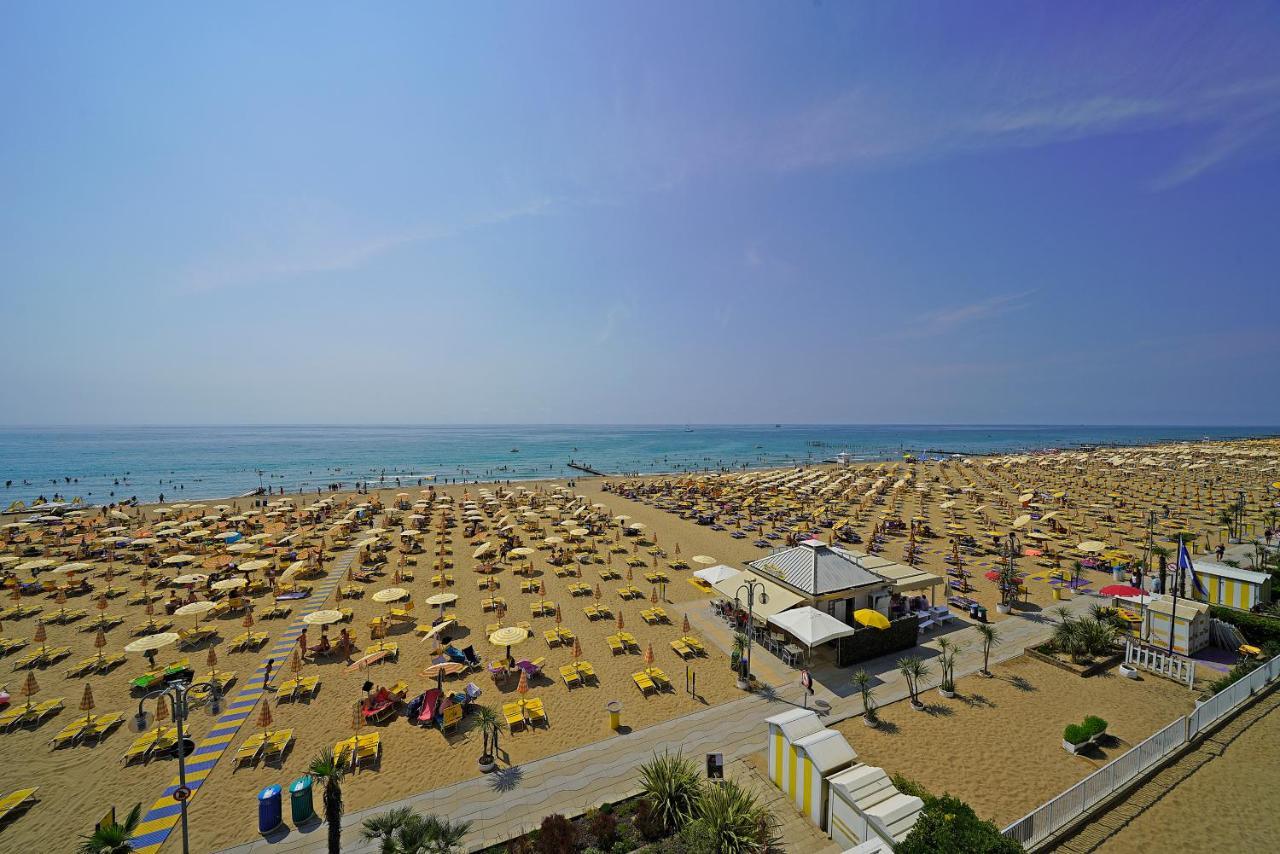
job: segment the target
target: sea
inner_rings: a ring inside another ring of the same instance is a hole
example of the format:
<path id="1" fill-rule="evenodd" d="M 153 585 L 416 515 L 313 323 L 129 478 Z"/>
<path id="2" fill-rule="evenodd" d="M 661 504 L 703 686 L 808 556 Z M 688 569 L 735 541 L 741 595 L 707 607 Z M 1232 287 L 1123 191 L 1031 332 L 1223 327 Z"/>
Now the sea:
<path id="1" fill-rule="evenodd" d="M 266 487 L 291 494 L 324 491 L 333 485 L 408 486 L 423 482 L 499 481 L 586 476 L 571 463 L 609 474 L 738 470 L 821 462 L 844 452 L 861 461 L 901 459 L 906 451 L 920 457 L 983 455 L 1048 449 L 1280 435 L 1280 428 L 1256 427 L 1054 426 L 996 425 L 713 425 L 269 426 L 0 427 L 0 509 L 40 497 L 103 504 L 134 499 L 142 502 L 191 500 L 241 496 Z"/>

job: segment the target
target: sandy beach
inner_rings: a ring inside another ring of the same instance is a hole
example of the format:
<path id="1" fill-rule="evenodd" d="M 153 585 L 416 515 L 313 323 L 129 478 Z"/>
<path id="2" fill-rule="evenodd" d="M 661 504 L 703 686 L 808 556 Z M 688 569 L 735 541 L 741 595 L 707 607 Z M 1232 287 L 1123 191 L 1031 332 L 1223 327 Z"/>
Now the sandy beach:
<path id="1" fill-rule="evenodd" d="M 544 675 L 530 681 L 527 698 L 543 700 L 550 724 L 503 735 L 504 760 L 514 765 L 614 736 L 607 726 L 606 702 L 623 701 L 623 722 L 634 730 L 739 696 L 723 651 L 708 643 L 705 657 L 683 662 L 669 644 L 682 635 L 683 614 L 709 597 L 686 581 L 694 568 L 672 569 L 699 554 L 736 567 L 783 546 L 789 533 L 814 528 L 826 535 L 846 522 L 866 543 L 878 538 L 878 553 L 945 575 L 955 534 L 975 537 L 962 562 L 973 571 L 969 596 L 993 606 L 997 594 L 983 566 L 999 556 L 982 542 L 984 530 L 1006 529 L 1024 512 L 1048 513 L 1052 501 L 1059 525 L 1031 524 L 1022 530 L 1044 532 L 1039 554 L 1019 557 L 1028 574 L 1024 614 L 1052 606 L 1054 561 L 1069 567 L 1077 542 L 1096 537 L 1114 553 L 1140 554 L 1147 507 L 1173 505 L 1161 528 L 1199 531 L 1198 549 L 1218 543 L 1217 509 L 1238 487 L 1250 490 L 1249 524 L 1261 526 L 1263 499 L 1280 447 L 1274 441 L 1166 446 L 909 465 L 899 463 L 688 477 L 514 483 L 485 505 L 496 484 L 435 486 L 457 509 L 439 554 L 443 500 L 430 508 L 422 554 L 380 549 L 386 561 L 367 583 L 337 578 L 339 586 L 357 585 L 363 596 L 318 604 L 352 609 L 352 621 L 330 627 L 330 638 L 347 626 L 362 648 L 370 644 L 370 621 L 396 606 L 374 602 L 373 593 L 396 585 L 409 591 L 419 620 L 434 611 L 422 602 L 442 589 L 458 595 L 453 641 L 490 662 L 503 652 L 487 643 L 486 625 L 496 621 L 480 600 L 496 594 L 507 601 L 504 625 L 528 621 L 534 634 L 513 652 L 516 658 L 545 658 Z M 66 669 L 95 653 L 97 632 L 79 629 L 99 616 L 98 595 L 109 585 L 125 590 L 101 612 L 122 622 L 106 631 L 105 653 L 120 652 L 146 617 L 143 604 L 126 604 L 140 593 L 145 559 L 191 551 L 206 568 L 251 555 L 226 552 L 217 532 L 242 533 L 272 565 L 293 549 L 304 562 L 322 543 L 328 554 L 325 573 L 375 525 L 386 529 L 380 540 L 398 544 L 399 523 L 380 514 L 339 538 L 330 526 L 360 502 L 411 505 L 423 496 L 417 484 L 364 495 L 324 494 L 333 503 L 325 518 L 302 518 L 276 502 L 270 515 L 244 516 L 252 501 L 240 499 L 166 511 L 183 536 L 106 555 L 79 556 L 100 550 L 102 537 L 153 535 L 161 518 L 156 507 L 131 508 L 116 518 L 90 513 L 65 526 L 35 525 L 5 529 L 4 567 L 25 583 L 32 575 L 17 568 L 44 555 L 56 565 L 84 558 L 91 567 L 73 575 L 40 571 L 44 583 L 87 578 L 93 592 L 68 596 L 64 607 L 88 612 L 72 623 L 45 625 L 46 645 L 69 649 L 57 663 L 27 671 L 12 664 L 34 648 L 38 621 L 62 608 L 52 590 L 2 602 L 41 607 L 39 615 L 3 620 L 3 637 L 28 642 L 8 654 L 5 687 L 19 707 L 29 671 L 39 686 L 31 702 L 63 698 L 64 709 L 41 723 L 0 734 L 0 791 L 39 786 L 35 803 L 0 826 L 6 843 L 63 852 L 108 809 L 157 804 L 177 773 L 172 754 L 124 766 L 120 760 L 136 735 L 119 725 L 98 742 L 51 749 L 50 740 L 81 714 L 133 714 L 138 702 L 128 683 L 147 669 L 137 653 L 109 673 L 73 678 Z M 1001 821 L 1016 817 L 1089 771 L 1098 757 L 1068 758 L 1055 739 L 1068 718 L 1101 713 L 1130 744 L 1189 707 L 1190 692 L 1159 680 L 1118 687 L 1106 679 L 1085 680 L 1021 661 L 992 681 L 965 680 L 960 692 L 975 702 L 952 715 L 919 715 L 894 706 L 885 715 L 900 732 L 853 729 L 851 739 L 865 760 L 970 799 L 980 813 Z M 254 704 L 191 803 L 192 846 L 211 851 L 255 837 L 255 792 L 299 777 L 315 754 L 354 733 L 353 713 L 367 679 L 377 687 L 406 681 L 411 698 L 435 683 L 420 673 L 431 664 L 435 643 L 418 638 L 411 621 L 395 625 L 386 639 L 399 644 L 399 659 L 349 673 L 343 660 L 305 662 L 299 675 L 320 677 L 320 690 L 311 701 L 281 702 L 268 691 L 273 730 L 292 729 L 293 742 L 282 758 L 236 769 L 233 753 L 258 727 L 262 704 Z M 359 730 L 381 734 L 382 761 L 347 778 L 347 809 L 361 809 L 478 774 L 479 736 L 466 719 L 455 735 L 409 726 L 402 715 Z M 273 600 L 269 590 L 253 601 L 256 618 L 248 629 L 239 613 L 207 620 L 219 637 L 190 651 L 160 650 L 161 666 L 185 655 L 199 677 L 208 673 L 209 648 L 216 650 L 216 670 L 236 673 L 231 695 L 242 689 L 308 601 L 295 601 L 292 617 L 260 619 Z M 569 506 L 597 517 L 601 533 L 579 576 L 555 574 L 544 539 L 570 530 L 557 523 Z M 557 607 L 599 680 L 569 689 L 558 671 L 573 658 L 571 645 L 548 647 L 542 633 L 557 626 L 553 616 L 532 616 L 529 604 L 543 598 Z M 521 577 L 509 561 L 487 576 L 473 553 L 507 523 L 533 552 L 533 576 Z M 733 537 L 737 523 L 699 525 L 685 510 L 734 504 L 750 494 L 759 500 L 753 536 Z M 516 701 L 518 680 L 496 682 L 480 670 L 445 682 L 459 691 L 473 680 L 485 705 Z M 631 681 L 649 646 L 674 690 L 643 697 Z M 170 586 L 157 587 L 191 568 L 159 565 L 148 588 L 162 595 L 154 607 L 160 620 Z M 639 644 L 635 652 L 611 655 L 605 638 L 616 633 L 618 613 Z M 232 652 L 228 641 L 249 629 L 269 635 L 259 651 Z M 890 518 L 925 520 L 916 539 L 899 530 L 876 534 Z M 479 500 L 481 530 L 466 536 L 461 505 Z M 189 722 L 199 746 L 215 720 L 198 709 Z M 585 615 L 597 587 L 613 615 L 594 621 Z M 669 577 L 662 602 L 644 575 L 657 569 Z M 670 621 L 647 626 L 640 613 L 657 603 Z M 616 515 L 647 526 L 639 536 L 622 535 Z M 293 677 L 286 654 L 276 659 L 274 683 Z M 698 697 L 684 693 L 686 664 L 697 676 Z M 78 711 L 86 683 L 93 687 L 93 710 Z M 994 749 L 1004 742 L 1025 745 L 1023 758 Z M 641 598 L 624 602 L 617 591 L 634 583 Z M 298 510 L 318 499 L 313 495 L 286 496 Z M 522 580 L 545 586 L 545 596 L 520 590 Z M 1044 770 L 1034 782 L 1006 768 Z M 176 616 L 174 629 L 194 628 L 196 618 Z M 1111 577 L 1098 570 L 1085 570 L 1096 586 Z M 537 518 L 518 517 L 530 500 L 537 505 Z M 454 577 L 442 588 L 431 581 L 441 571 Z M 572 596 L 570 584 L 588 585 L 588 595 Z M 490 576 L 500 586 L 491 592 L 477 587 Z M 618 579 L 602 580 L 601 570 L 617 570 Z M 1020 673 L 1032 689 L 1014 687 Z M 1037 501 L 1021 500 L 1034 487 Z"/>
<path id="2" fill-rule="evenodd" d="M 914 780 L 934 794 L 949 793 L 969 803 L 979 815 L 1003 827 L 1047 801 L 1194 707 L 1195 693 L 1170 681 L 1149 676 L 1135 683 L 1112 672 L 1085 679 L 1023 655 L 993 668 L 994 677 L 971 676 L 957 680 L 957 697 L 950 701 L 927 691 L 925 712 L 917 712 L 901 701 L 880 709 L 881 727 L 867 728 L 859 716 L 836 725 L 856 751 L 859 761 Z M 1063 727 L 1088 715 L 1097 715 L 1107 720 L 1114 740 L 1079 755 L 1070 755 L 1060 746 Z"/>

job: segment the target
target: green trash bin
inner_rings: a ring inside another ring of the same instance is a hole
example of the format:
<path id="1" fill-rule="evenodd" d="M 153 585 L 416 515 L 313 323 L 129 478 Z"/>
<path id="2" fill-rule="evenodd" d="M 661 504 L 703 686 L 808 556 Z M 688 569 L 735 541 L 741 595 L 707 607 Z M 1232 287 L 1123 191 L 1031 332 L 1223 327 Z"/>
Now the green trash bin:
<path id="1" fill-rule="evenodd" d="M 289 787 L 292 821 L 295 827 L 308 821 L 315 816 L 312 793 L 312 778 L 308 775 L 304 775 L 291 783 Z"/>

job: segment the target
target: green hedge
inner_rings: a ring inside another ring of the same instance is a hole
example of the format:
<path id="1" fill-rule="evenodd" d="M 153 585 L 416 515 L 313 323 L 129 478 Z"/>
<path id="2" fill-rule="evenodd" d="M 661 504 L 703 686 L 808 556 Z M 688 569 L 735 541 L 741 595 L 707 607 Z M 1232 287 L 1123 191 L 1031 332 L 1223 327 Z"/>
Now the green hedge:
<path id="1" fill-rule="evenodd" d="M 1064 729 L 1063 736 L 1064 740 L 1074 745 L 1082 744 L 1090 739 L 1090 735 L 1081 724 L 1069 724 Z"/>
<path id="2" fill-rule="evenodd" d="M 844 667 L 912 648 L 917 644 L 919 619 L 914 616 L 908 616 L 892 621 L 886 630 L 864 627 L 858 629 L 855 634 L 838 639 L 837 644 L 837 666 Z"/>
<path id="3" fill-rule="evenodd" d="M 1106 731 L 1107 727 L 1107 721 L 1097 716 L 1087 716 L 1084 720 L 1083 727 L 1091 738 Z"/>
<path id="4" fill-rule="evenodd" d="M 1280 642 L 1280 619 L 1272 618 L 1220 606 L 1210 606 L 1211 616 L 1237 626 L 1248 641 L 1256 647 L 1272 641 Z"/>

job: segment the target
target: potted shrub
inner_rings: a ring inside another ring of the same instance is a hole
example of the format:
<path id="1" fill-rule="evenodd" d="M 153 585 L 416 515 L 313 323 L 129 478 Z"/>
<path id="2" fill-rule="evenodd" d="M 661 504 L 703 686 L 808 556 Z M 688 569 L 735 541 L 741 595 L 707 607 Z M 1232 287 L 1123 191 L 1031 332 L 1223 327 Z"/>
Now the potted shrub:
<path id="1" fill-rule="evenodd" d="M 749 663 L 746 652 L 748 641 L 747 634 L 735 631 L 730 659 L 731 665 L 737 674 L 736 685 L 741 690 L 747 690 L 749 686 Z"/>
<path id="2" fill-rule="evenodd" d="M 1090 736 L 1086 729 L 1081 725 L 1077 724 L 1071 724 L 1064 727 L 1063 738 L 1063 747 L 1070 753 L 1074 755 L 1078 753 L 1083 747 L 1090 743 Z"/>
<path id="3" fill-rule="evenodd" d="M 1090 743 L 1096 744 L 1107 735 L 1108 722 L 1097 716 L 1087 716 L 1084 720 L 1083 727 L 1088 734 Z"/>

